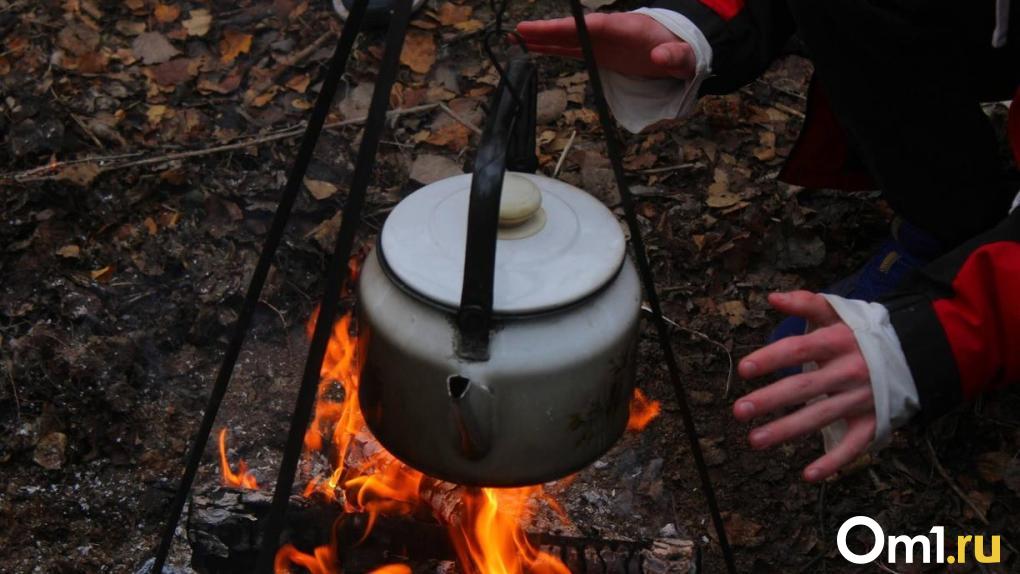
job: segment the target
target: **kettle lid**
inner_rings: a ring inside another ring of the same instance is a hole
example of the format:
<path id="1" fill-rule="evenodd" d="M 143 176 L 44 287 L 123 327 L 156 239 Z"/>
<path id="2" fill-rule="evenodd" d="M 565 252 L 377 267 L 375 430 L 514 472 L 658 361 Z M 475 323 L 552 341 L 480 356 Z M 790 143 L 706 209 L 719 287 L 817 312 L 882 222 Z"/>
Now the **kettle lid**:
<path id="1" fill-rule="evenodd" d="M 500 228 L 496 251 L 492 310 L 497 314 L 510 315 L 545 312 L 571 304 L 599 290 L 615 277 L 623 262 L 626 248 L 626 239 L 614 215 L 599 201 L 587 193 L 561 181 L 534 174 L 506 172 L 500 209 Z M 462 293 L 471 173 L 437 181 L 414 192 L 398 204 L 387 218 L 380 236 L 380 253 L 386 267 L 397 280 L 418 294 L 443 306 L 454 309 L 459 307 Z"/>

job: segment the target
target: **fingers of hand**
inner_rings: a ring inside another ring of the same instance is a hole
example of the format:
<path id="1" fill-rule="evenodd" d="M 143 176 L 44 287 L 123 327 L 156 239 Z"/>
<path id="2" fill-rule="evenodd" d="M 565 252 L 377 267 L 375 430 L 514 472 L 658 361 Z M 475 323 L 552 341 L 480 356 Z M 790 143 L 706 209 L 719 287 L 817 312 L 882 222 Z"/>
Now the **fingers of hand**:
<path id="1" fill-rule="evenodd" d="M 779 369 L 801 365 L 812 361 L 821 362 L 857 349 L 852 330 L 843 323 L 837 323 L 814 331 L 802 336 L 787 337 L 754 352 L 741 361 L 737 368 L 740 376 L 746 379 L 757 377 L 773 372 Z"/>
<path id="2" fill-rule="evenodd" d="M 876 422 L 874 415 L 865 415 L 850 419 L 848 430 L 842 441 L 837 444 L 833 449 L 806 467 L 803 474 L 805 480 L 812 482 L 823 480 L 834 474 L 844 466 L 852 462 L 865 451 L 875 434 Z"/>
<path id="3" fill-rule="evenodd" d="M 540 54 L 567 57 L 577 59 L 581 59 L 584 54 L 580 48 L 575 48 L 562 46 L 546 45 L 528 45 L 528 50 L 533 53 Z"/>
<path id="4" fill-rule="evenodd" d="M 762 449 L 819 430 L 837 420 L 867 413 L 873 408 L 873 398 L 870 386 L 859 386 L 805 406 L 791 414 L 753 430 L 748 437 L 753 448 Z"/>
<path id="5" fill-rule="evenodd" d="M 668 75 L 683 79 L 693 77 L 696 66 L 695 57 L 691 46 L 683 42 L 675 41 L 657 45 L 652 50 L 649 56 L 652 63 L 662 68 L 664 75 Z"/>
<path id="6" fill-rule="evenodd" d="M 516 29 L 529 48 L 533 45 L 551 45 L 569 47 L 579 47 L 579 41 L 574 19 L 570 17 L 546 20 L 526 21 L 519 23 Z M 591 14 L 586 17 L 586 23 L 590 33 L 593 37 L 597 37 L 596 29 L 601 31 L 603 24 L 599 23 L 605 15 L 601 14 Z"/>
<path id="7" fill-rule="evenodd" d="M 737 400 L 733 408 L 734 415 L 738 420 L 745 422 L 754 417 L 763 415 L 782 408 L 803 404 L 818 396 L 861 385 L 869 385 L 867 366 L 861 357 L 854 355 L 836 358 L 820 369 L 791 376 L 753 392 Z"/>
<path id="8" fill-rule="evenodd" d="M 826 299 L 822 295 L 806 291 L 795 291 L 783 293 L 774 293 L 769 295 L 769 303 L 777 310 L 786 314 L 803 318 L 817 325 L 823 326 L 838 322 L 840 319 Z"/>

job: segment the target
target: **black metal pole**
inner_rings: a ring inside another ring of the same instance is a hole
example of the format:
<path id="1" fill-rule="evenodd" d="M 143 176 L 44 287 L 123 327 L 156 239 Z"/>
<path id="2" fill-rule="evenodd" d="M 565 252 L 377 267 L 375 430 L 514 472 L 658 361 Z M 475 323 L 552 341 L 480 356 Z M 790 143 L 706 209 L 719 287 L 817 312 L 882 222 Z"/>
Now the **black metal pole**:
<path id="1" fill-rule="evenodd" d="M 384 54 L 372 99 L 335 247 L 327 266 L 324 290 L 293 414 L 271 506 L 262 535 L 261 546 L 256 566 L 258 574 L 272 574 L 280 536 L 285 520 L 287 508 L 304 442 L 304 437 L 314 406 L 322 365 L 340 301 L 341 287 L 350 277 L 347 263 L 350 257 L 361 220 L 361 213 L 385 122 L 390 93 L 398 71 L 399 59 L 410 18 L 412 1 L 406 0 L 397 3 L 390 19 Z M 346 400 L 357 400 L 356 396 Z"/>
<path id="2" fill-rule="evenodd" d="M 620 195 L 626 222 L 630 231 L 634 255 L 644 287 L 668 371 L 678 402 L 698 474 L 728 572 L 733 574 L 737 572 L 733 553 L 728 541 L 723 520 L 720 513 L 708 469 L 699 442 L 699 437 L 671 343 L 670 333 L 663 316 L 655 285 L 654 278 L 645 247 L 632 196 L 625 178 L 620 147 L 604 95 L 593 48 L 581 5 L 579 0 L 569 0 L 591 85 L 594 93 L 595 103 L 606 140 L 607 149 Z"/>
<path id="3" fill-rule="evenodd" d="M 311 115 L 296 158 L 288 177 L 270 228 L 251 279 L 235 325 L 205 409 L 202 420 L 190 447 L 184 472 L 171 504 L 150 573 L 161 573 L 174 539 L 176 528 L 202 459 L 210 435 L 248 331 L 273 259 L 282 239 L 305 174 L 346 66 L 366 11 L 368 0 L 355 0 L 328 67 L 322 87 Z"/>

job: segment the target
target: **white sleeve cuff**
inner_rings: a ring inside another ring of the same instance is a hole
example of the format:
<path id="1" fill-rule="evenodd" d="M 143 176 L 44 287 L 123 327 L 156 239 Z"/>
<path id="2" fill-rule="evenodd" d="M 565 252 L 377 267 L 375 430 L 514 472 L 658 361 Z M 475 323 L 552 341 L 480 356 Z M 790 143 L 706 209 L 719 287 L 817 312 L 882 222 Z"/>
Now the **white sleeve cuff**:
<path id="1" fill-rule="evenodd" d="M 872 448 L 877 449 L 886 445 L 895 429 L 905 424 L 920 409 L 918 392 L 897 334 L 890 321 L 888 310 L 880 304 L 844 298 L 828 294 L 823 294 L 840 318 L 851 328 L 868 368 L 873 392 L 876 418 L 876 428 Z"/>
<path id="2" fill-rule="evenodd" d="M 686 117 L 693 111 L 701 84 L 710 75 L 713 55 L 711 46 L 702 32 L 689 18 L 675 11 L 658 8 L 641 8 L 633 12 L 654 19 L 692 47 L 696 60 L 696 75 L 690 80 L 666 78 L 655 79 L 630 76 L 605 69 L 599 70 L 606 98 L 619 124 L 632 133 L 637 133 L 658 121 Z"/>

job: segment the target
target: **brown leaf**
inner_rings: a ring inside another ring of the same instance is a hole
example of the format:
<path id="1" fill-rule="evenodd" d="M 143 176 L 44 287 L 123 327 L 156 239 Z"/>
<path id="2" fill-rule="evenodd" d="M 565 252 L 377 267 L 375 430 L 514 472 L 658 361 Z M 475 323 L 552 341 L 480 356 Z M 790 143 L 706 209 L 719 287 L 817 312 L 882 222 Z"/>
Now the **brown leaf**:
<path id="1" fill-rule="evenodd" d="M 90 275 L 92 279 L 98 282 L 105 283 L 109 281 L 112 277 L 114 272 L 113 266 L 107 265 L 107 266 L 91 271 Z"/>
<path id="2" fill-rule="evenodd" d="M 731 543 L 735 546 L 740 546 L 751 547 L 761 545 L 764 541 L 764 536 L 762 533 L 763 526 L 736 513 L 727 513 L 724 517 L 724 526 Z"/>
<path id="3" fill-rule="evenodd" d="M 421 154 L 416 157 L 410 169 L 410 179 L 421 184 L 428 184 L 456 175 L 462 174 L 463 171 L 459 165 L 451 159 L 446 157 L 432 154 Z"/>
<path id="4" fill-rule="evenodd" d="M 1013 457 L 1009 453 L 1005 452 L 996 451 L 994 452 L 988 452 L 978 455 L 976 463 L 976 469 L 979 475 L 986 481 L 990 483 L 996 483 L 1002 481 L 1009 465 Z"/>
<path id="5" fill-rule="evenodd" d="M 195 9 L 190 11 L 190 15 L 189 19 L 183 21 L 182 23 L 189 36 L 205 36 L 209 31 L 212 21 L 212 17 L 210 13 L 207 9 Z"/>
<path id="6" fill-rule="evenodd" d="M 478 20 L 474 19 L 470 19 L 463 22 L 460 22 L 454 25 L 457 30 L 466 33 L 470 33 L 478 31 L 485 27 L 484 23 Z"/>
<path id="7" fill-rule="evenodd" d="M 100 34 L 85 25 L 74 22 L 61 29 L 57 36 L 57 46 L 71 54 L 79 56 L 85 54 L 95 51 L 100 46 Z"/>
<path id="8" fill-rule="evenodd" d="M 286 87 L 291 90 L 301 94 L 305 93 L 310 84 L 310 77 L 306 74 L 300 74 L 293 77 L 286 82 Z"/>
<path id="9" fill-rule="evenodd" d="M 739 196 L 729 191 L 729 176 L 723 169 L 715 169 L 715 181 L 709 186 L 708 195 L 706 202 L 709 207 L 718 208 L 725 208 L 737 204 L 740 200 Z"/>
<path id="10" fill-rule="evenodd" d="M 146 26 L 145 22 L 128 20 L 118 20 L 115 25 L 115 29 L 121 34 L 128 36 L 136 36 L 146 32 Z"/>
<path id="11" fill-rule="evenodd" d="M 407 35 L 400 58 L 400 62 L 408 67 L 413 71 L 417 73 L 424 74 L 430 70 L 436 59 L 436 47 L 434 39 L 431 33 L 426 32 L 412 31 Z"/>
<path id="12" fill-rule="evenodd" d="M 776 155 L 776 137 L 775 133 L 766 131 L 761 133 L 759 139 L 761 145 L 753 150 L 754 156 L 759 160 L 765 162 L 775 159 Z"/>
<path id="13" fill-rule="evenodd" d="M 163 86 L 175 86 L 183 82 L 191 80 L 196 76 L 201 65 L 199 61 L 186 58 L 180 58 L 145 69 L 144 73 Z"/>
<path id="14" fill-rule="evenodd" d="M 657 154 L 648 152 L 642 154 L 625 158 L 624 163 L 625 168 L 631 170 L 637 170 L 650 168 L 655 164 L 658 158 Z"/>
<path id="15" fill-rule="evenodd" d="M 459 151 L 467 146 L 472 133 L 470 129 L 459 123 L 449 123 L 435 130 L 425 141 L 433 145 L 444 146 L 455 151 Z"/>
<path id="16" fill-rule="evenodd" d="M 252 97 L 247 98 L 248 92 L 246 92 L 246 99 L 250 100 L 250 105 L 256 108 L 261 108 L 271 102 L 280 91 L 280 86 L 274 85 L 261 94 L 252 94 Z"/>
<path id="17" fill-rule="evenodd" d="M 40 466 L 49 470 L 56 470 L 62 468 L 66 461 L 67 434 L 57 432 L 53 432 L 42 437 L 36 445 L 33 455 L 33 461 Z"/>
<path id="18" fill-rule="evenodd" d="M 304 184 L 315 199 L 320 200 L 326 199 L 332 196 L 338 191 L 338 187 L 334 184 L 327 181 L 311 179 L 306 177 L 304 180 Z"/>
<path id="19" fill-rule="evenodd" d="M 252 35 L 234 30 L 226 30 L 219 45 L 221 56 L 220 58 L 222 63 L 231 64 L 241 54 L 250 52 L 253 37 Z"/>
<path id="20" fill-rule="evenodd" d="M 448 2 L 444 2 L 439 8 L 437 17 L 440 23 L 445 26 L 451 26 L 465 21 L 469 19 L 473 12 L 473 7 L 466 5 L 458 5 Z"/>
<path id="21" fill-rule="evenodd" d="M 747 313 L 747 309 L 743 302 L 739 300 L 733 300 L 721 303 L 718 306 L 719 311 L 725 316 L 732 327 L 736 327 L 744 324 Z"/>
<path id="22" fill-rule="evenodd" d="M 175 4 L 166 4 L 158 3 L 154 12 L 155 19 L 159 22 L 164 24 L 173 22 L 177 20 L 181 13 L 181 10 L 179 6 Z"/>
<path id="23" fill-rule="evenodd" d="M 563 115 L 564 119 L 568 125 L 580 121 L 585 124 L 594 124 L 598 122 L 598 116 L 596 112 L 587 108 L 566 110 Z"/>
<path id="24" fill-rule="evenodd" d="M 73 244 L 69 244 L 62 247 L 57 250 L 56 253 L 58 256 L 66 258 L 73 258 L 75 259 L 80 257 L 80 253 L 81 251 L 79 246 Z"/>
<path id="25" fill-rule="evenodd" d="M 225 77 L 219 80 L 215 79 L 215 76 L 203 75 L 199 80 L 196 87 L 201 93 L 216 93 L 225 95 L 234 92 L 240 86 L 243 76 L 241 72 L 236 71 Z"/>
<path id="26" fill-rule="evenodd" d="M 168 61 L 179 53 L 161 33 L 157 32 L 147 32 L 138 36 L 132 43 L 132 51 L 136 58 L 141 59 L 144 64 L 160 64 Z"/>
<path id="27" fill-rule="evenodd" d="M 58 181 L 65 181 L 83 187 L 88 187 L 103 170 L 97 164 L 90 162 L 73 164 L 63 167 L 57 175 Z"/>

